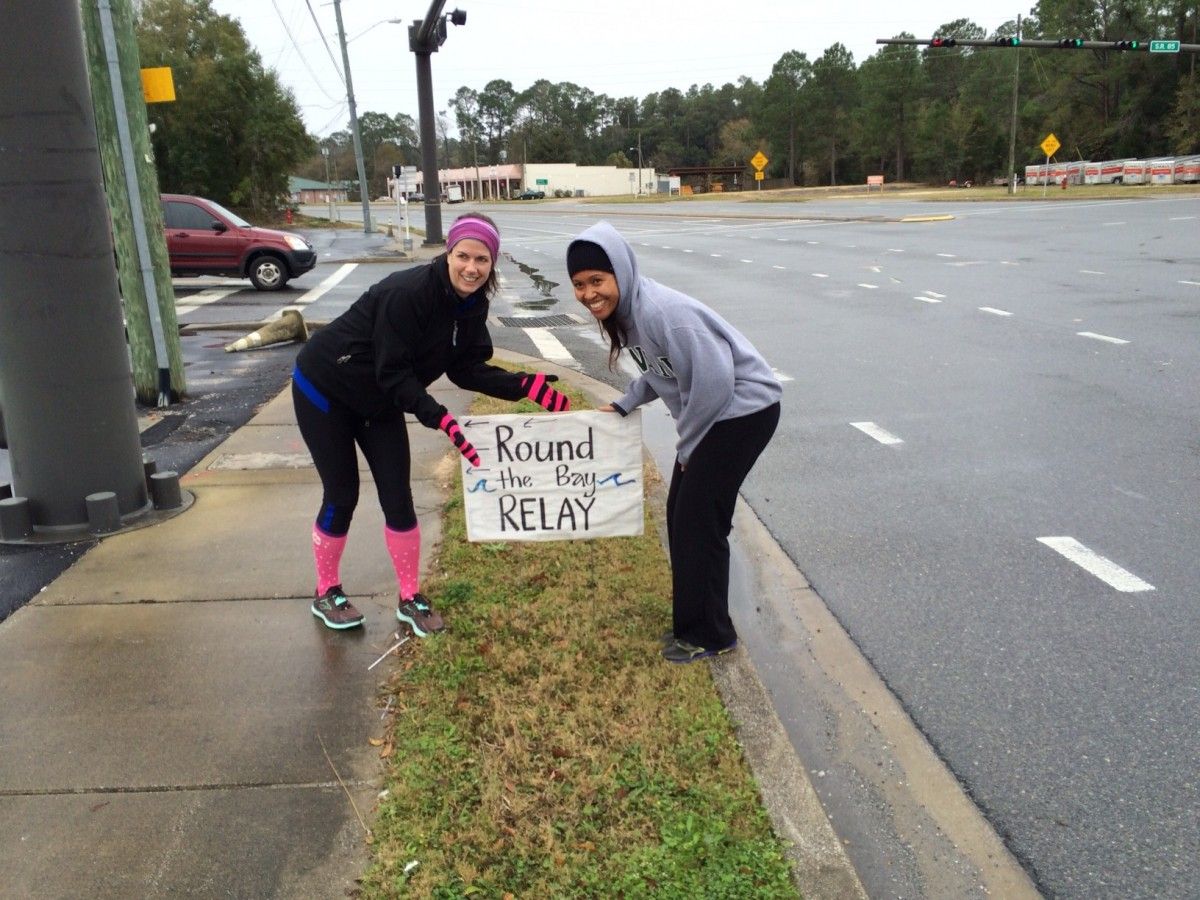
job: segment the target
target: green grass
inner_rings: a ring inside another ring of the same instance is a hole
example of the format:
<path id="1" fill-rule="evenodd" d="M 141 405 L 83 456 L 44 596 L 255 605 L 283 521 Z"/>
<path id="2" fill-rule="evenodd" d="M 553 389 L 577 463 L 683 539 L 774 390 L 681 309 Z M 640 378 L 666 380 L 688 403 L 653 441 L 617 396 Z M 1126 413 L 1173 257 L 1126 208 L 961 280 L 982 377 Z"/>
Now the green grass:
<path id="1" fill-rule="evenodd" d="M 406 644 L 386 687 L 394 712 L 387 731 L 387 797 L 380 802 L 373 828 L 372 862 L 360 888 L 364 897 L 503 898 L 796 898 L 780 840 L 775 838 L 706 664 L 672 665 L 658 657 L 658 635 L 670 627 L 670 576 L 650 496 L 644 536 L 572 542 L 471 544 L 466 540 L 460 485 L 456 480 L 444 510 L 444 540 L 422 588 L 446 615 L 448 630 L 432 639 Z M 481 399 L 473 412 L 541 411 L 526 400 L 517 405 Z M 569 387 L 573 408 L 583 408 L 586 401 Z"/>

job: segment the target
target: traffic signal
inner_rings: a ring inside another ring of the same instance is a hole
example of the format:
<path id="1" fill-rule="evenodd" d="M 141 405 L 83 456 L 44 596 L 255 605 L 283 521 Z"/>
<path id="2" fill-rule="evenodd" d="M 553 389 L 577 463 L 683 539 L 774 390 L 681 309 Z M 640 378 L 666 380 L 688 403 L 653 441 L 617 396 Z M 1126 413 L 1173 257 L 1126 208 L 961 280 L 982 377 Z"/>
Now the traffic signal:
<path id="1" fill-rule="evenodd" d="M 1060 48 L 1075 49 L 1082 48 L 1084 44 L 1084 40 L 1081 38 L 1066 38 L 1058 40 L 1058 47 Z"/>
<path id="2" fill-rule="evenodd" d="M 1116 50 L 1138 50 L 1140 45 L 1138 41 L 1134 40 L 1119 40 L 1112 43 L 1112 48 Z"/>
<path id="3" fill-rule="evenodd" d="M 1020 39 L 1015 37 L 1002 37 L 993 39 L 993 44 L 996 46 L 1003 46 L 1014 47 L 1020 45 Z"/>
<path id="4" fill-rule="evenodd" d="M 953 47 L 957 44 L 955 38 L 951 37 L 936 37 L 931 39 L 930 44 L 931 47 Z"/>

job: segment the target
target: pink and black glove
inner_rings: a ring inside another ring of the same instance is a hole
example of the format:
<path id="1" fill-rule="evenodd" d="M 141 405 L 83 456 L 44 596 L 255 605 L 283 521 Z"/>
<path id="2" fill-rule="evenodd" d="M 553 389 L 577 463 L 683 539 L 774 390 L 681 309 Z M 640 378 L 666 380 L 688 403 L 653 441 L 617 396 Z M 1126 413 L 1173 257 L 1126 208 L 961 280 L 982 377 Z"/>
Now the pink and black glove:
<path id="1" fill-rule="evenodd" d="M 474 467 L 479 467 L 481 462 L 477 452 L 473 445 L 466 439 L 457 422 L 451 414 L 445 413 L 438 427 L 446 433 L 462 456 Z"/>
<path id="2" fill-rule="evenodd" d="M 568 397 L 550 386 L 550 382 L 558 381 L 558 375 L 537 373 L 532 375 L 527 375 L 522 379 L 521 387 L 526 390 L 526 396 L 547 410 L 553 412 L 570 411 L 570 402 Z"/>

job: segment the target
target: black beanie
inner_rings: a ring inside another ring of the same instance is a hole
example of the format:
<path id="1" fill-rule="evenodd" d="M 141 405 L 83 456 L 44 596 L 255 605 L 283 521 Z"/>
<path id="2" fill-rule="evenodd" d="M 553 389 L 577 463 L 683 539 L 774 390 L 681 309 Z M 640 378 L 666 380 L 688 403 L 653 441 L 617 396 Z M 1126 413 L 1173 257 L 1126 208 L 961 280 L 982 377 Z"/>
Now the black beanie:
<path id="1" fill-rule="evenodd" d="M 588 270 L 597 270 L 615 274 L 611 261 L 600 245 L 586 240 L 577 240 L 568 246 L 567 255 L 567 266 L 569 275 L 573 276 L 578 272 Z"/>

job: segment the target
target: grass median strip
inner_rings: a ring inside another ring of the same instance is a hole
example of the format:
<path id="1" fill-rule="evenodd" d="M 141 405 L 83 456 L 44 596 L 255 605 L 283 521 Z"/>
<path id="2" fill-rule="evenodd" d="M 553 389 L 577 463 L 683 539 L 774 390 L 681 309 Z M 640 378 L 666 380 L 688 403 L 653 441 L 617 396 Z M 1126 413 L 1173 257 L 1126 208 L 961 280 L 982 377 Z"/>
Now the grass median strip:
<path id="1" fill-rule="evenodd" d="M 772 831 L 707 665 L 674 666 L 659 657 L 659 635 L 670 627 L 670 571 L 659 537 L 660 511 L 648 496 L 645 534 L 640 537 L 542 543 L 467 543 L 457 467 L 444 514 L 444 540 L 422 588 L 447 616 L 448 630 L 435 638 L 406 644 L 385 687 L 392 709 L 385 738 L 387 789 L 377 808 L 371 864 L 361 884 L 364 897 L 554 897 L 755 898 L 797 897 L 781 844 Z M 473 413 L 514 412 L 514 405 L 480 397 Z M 648 492 L 661 491 L 661 479 L 648 468 Z M 573 409 L 584 408 L 584 398 L 568 387 Z M 541 410 L 524 400 L 516 411 Z"/>

